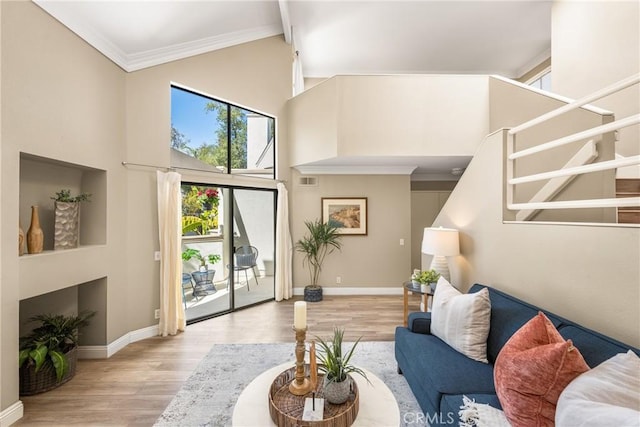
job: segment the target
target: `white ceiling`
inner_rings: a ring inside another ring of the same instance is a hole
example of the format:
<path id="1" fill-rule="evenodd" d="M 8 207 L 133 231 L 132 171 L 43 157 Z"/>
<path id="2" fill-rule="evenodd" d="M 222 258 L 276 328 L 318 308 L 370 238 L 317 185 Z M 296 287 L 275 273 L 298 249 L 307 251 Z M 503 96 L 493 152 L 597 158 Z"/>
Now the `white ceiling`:
<path id="1" fill-rule="evenodd" d="M 498 74 L 508 77 L 518 77 L 549 56 L 551 31 L 550 22 L 551 0 L 392 1 L 370 0 L 346 1 L 308 0 L 214 1 L 169 1 L 87 0 L 81 1 L 33 0 L 41 7 L 127 71 L 131 71 L 261 38 L 287 33 L 293 28 L 294 39 L 302 60 L 305 77 L 328 77 L 339 74 L 406 73 L 465 73 Z"/>
<path id="2" fill-rule="evenodd" d="M 444 0 L 440 1 L 426 0 L 401 1 L 387 0 L 332 1 L 324 0 L 231 0 L 190 1 L 182 0 L 86 0 L 82 1 L 32 0 L 38 5 L 125 70 L 132 71 L 262 38 L 283 34 L 285 39 L 293 42 L 301 57 L 304 77 L 328 77 L 341 74 L 391 74 L 414 73 L 443 74 L 497 74 L 515 79 L 550 56 L 551 30 L 551 0 Z M 437 179 L 454 167 L 467 167 L 468 157 L 425 157 L 372 159 L 368 158 L 335 159 L 315 165 L 318 172 L 329 166 L 349 170 L 383 170 L 385 165 L 400 170 L 416 167 L 413 178 Z"/>

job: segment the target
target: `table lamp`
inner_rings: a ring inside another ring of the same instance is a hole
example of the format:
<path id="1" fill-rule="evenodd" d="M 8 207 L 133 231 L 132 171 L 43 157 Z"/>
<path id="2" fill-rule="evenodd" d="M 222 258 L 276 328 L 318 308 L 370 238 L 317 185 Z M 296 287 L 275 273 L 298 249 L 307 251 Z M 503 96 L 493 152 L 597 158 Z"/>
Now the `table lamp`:
<path id="1" fill-rule="evenodd" d="M 433 255 L 433 259 L 430 268 L 441 274 L 447 281 L 450 281 L 450 276 L 447 259 L 444 257 L 459 255 L 459 235 L 458 230 L 439 227 L 437 228 L 425 228 L 422 243 L 422 253 L 426 254 Z"/>

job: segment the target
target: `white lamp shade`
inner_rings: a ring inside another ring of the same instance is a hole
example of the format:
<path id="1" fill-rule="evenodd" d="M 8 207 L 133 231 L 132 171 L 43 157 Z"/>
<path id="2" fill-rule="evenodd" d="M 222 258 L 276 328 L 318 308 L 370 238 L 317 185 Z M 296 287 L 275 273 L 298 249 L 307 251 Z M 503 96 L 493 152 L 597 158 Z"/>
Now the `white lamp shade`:
<path id="1" fill-rule="evenodd" d="M 439 227 L 437 228 L 425 228 L 424 231 L 422 243 L 422 253 L 427 254 L 441 256 L 454 256 L 459 255 L 459 235 L 458 230 Z"/>

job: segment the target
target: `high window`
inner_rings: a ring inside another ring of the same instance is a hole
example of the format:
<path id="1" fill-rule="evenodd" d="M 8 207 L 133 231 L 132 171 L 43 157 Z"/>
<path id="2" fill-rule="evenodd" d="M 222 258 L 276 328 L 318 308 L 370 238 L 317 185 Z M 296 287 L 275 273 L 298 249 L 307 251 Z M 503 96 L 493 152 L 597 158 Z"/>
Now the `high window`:
<path id="1" fill-rule="evenodd" d="M 274 299 L 275 293 L 275 191 L 271 189 L 230 185 L 224 174 L 240 174 L 260 178 L 275 179 L 275 119 L 263 114 L 178 87 L 171 86 L 171 165 L 176 168 L 208 172 L 204 182 L 193 177 L 182 183 L 182 297 L 188 323 L 194 322 Z M 258 180 L 242 180 L 260 186 Z"/>
<path id="2" fill-rule="evenodd" d="M 274 179 L 275 175 L 275 119 L 260 113 L 174 86 L 171 86 L 171 116 L 172 120 L 171 141 L 172 155 L 176 157 L 187 157 L 192 159 L 178 162 L 183 166 L 189 166 L 196 169 Z"/>

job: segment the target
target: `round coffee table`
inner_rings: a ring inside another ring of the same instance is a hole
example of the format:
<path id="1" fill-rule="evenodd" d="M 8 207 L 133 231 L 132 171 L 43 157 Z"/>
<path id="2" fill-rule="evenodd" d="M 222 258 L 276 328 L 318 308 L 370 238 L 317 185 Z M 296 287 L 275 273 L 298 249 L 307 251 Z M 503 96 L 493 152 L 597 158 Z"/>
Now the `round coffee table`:
<path id="1" fill-rule="evenodd" d="M 352 375 L 357 384 L 360 395 L 359 411 L 353 426 L 370 427 L 387 427 L 400 425 L 400 415 L 399 408 L 391 390 L 376 376 L 368 370 L 363 369 L 371 384 L 359 375 Z M 234 408 L 232 419 L 232 426 L 239 427 L 275 426 L 270 415 L 268 397 L 269 389 L 274 379 L 285 370 L 293 366 L 294 362 L 289 362 L 270 369 L 256 377 L 241 393 Z"/>

